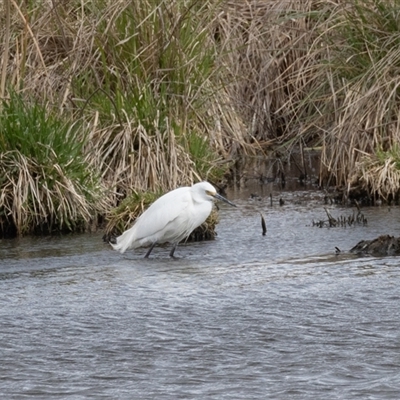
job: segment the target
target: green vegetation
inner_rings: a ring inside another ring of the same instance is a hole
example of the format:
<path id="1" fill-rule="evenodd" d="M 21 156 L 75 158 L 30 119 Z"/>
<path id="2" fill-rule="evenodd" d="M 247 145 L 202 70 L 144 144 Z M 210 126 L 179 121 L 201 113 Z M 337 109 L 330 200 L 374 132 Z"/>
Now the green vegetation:
<path id="1" fill-rule="evenodd" d="M 3 50 L 0 68 L 0 169 L 0 221 L 2 233 L 22 234 L 39 231 L 89 229 L 99 219 L 119 211 L 131 220 L 135 214 L 126 215 L 124 199 L 139 193 L 164 191 L 202 179 L 217 182 L 224 178 L 232 162 L 276 148 L 283 154 L 290 154 L 299 144 L 321 146 L 321 183 L 328 182 L 347 188 L 358 187 L 382 198 L 397 197 L 399 189 L 397 152 L 396 146 L 400 138 L 399 114 L 400 58 L 399 0 L 376 0 L 340 2 L 296 1 L 228 2 L 217 0 L 166 0 L 74 2 L 14 2 L 4 0 L 0 8 L 0 42 Z"/>
<path id="2" fill-rule="evenodd" d="M 59 230 L 84 230 L 95 220 L 97 213 L 104 213 L 108 205 L 102 198 L 103 192 L 100 181 L 83 157 L 84 151 L 85 136 L 79 124 L 70 124 L 45 109 L 46 108 L 35 101 L 23 100 L 21 96 L 11 93 L 11 99 L 3 102 L 0 117 L 0 177 L 2 200 L 0 211 L 0 223 L 4 232 L 21 234 L 32 232 Z"/>

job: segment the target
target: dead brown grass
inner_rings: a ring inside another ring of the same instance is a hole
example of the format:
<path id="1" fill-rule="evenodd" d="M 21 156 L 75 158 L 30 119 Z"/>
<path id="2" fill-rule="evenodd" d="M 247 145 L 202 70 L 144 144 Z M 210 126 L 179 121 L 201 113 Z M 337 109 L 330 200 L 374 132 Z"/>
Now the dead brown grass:
<path id="1" fill-rule="evenodd" d="M 178 143 L 173 130 L 168 121 L 164 121 L 168 128 L 161 131 L 159 127 L 159 121 L 155 121 L 151 136 L 142 125 L 124 115 L 126 119 L 123 125 L 109 126 L 103 129 L 93 129 L 90 139 L 90 143 L 94 150 L 92 157 L 92 164 L 98 163 L 98 169 L 102 171 L 102 177 L 109 188 L 117 188 L 124 196 L 134 188 L 138 191 L 156 191 L 162 188 L 172 189 L 181 186 L 188 181 L 192 182 L 200 179 L 193 168 L 193 162 L 182 146 Z"/>
<path id="2" fill-rule="evenodd" d="M 382 152 L 380 157 L 375 154 L 363 154 L 355 166 L 353 178 L 349 183 L 357 187 L 368 188 L 370 193 L 377 199 L 381 198 L 387 201 L 392 201 L 397 199 L 400 192 L 400 165 L 399 158 L 400 154 L 397 149 L 397 153 L 391 152 L 383 155 Z M 394 147 L 398 149 L 398 145 Z"/>
<path id="3" fill-rule="evenodd" d="M 223 3 L 223 9 L 218 20 L 218 36 L 221 48 L 221 59 L 226 67 L 229 98 L 243 120 L 247 129 L 245 137 L 247 142 L 254 144 L 258 149 L 286 141 L 299 129 L 291 103 L 303 95 L 299 91 L 307 77 L 299 75 L 298 70 L 304 71 L 304 64 L 307 60 L 309 44 L 315 34 L 307 16 L 315 5 L 315 1 L 251 1 L 245 2 L 229 1 Z"/>

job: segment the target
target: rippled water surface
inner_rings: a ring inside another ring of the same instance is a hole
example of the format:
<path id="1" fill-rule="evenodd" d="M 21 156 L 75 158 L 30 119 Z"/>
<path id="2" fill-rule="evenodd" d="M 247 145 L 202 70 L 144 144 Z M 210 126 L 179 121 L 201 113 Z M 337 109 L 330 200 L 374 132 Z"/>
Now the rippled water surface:
<path id="1" fill-rule="evenodd" d="M 155 248 L 150 259 L 143 259 L 146 250 L 119 255 L 103 243 L 100 234 L 0 241 L 0 393 L 4 399 L 40 398 L 45 399 L 73 398 L 138 399 L 397 399 L 400 393 L 400 265 L 399 258 L 355 257 L 345 253 L 361 239 L 371 239 L 381 234 L 399 235 L 400 209 L 384 207 L 363 209 L 369 225 L 333 229 L 312 227 L 312 221 L 326 218 L 321 194 L 288 193 L 284 206 L 270 206 L 268 197 L 260 200 L 236 199 L 238 209 L 222 205 L 216 241 L 180 245 L 175 253 L 180 259 L 168 259 L 169 248 Z M 353 209 L 328 206 L 333 215 L 351 215 Z M 266 217 L 268 232 L 262 237 L 259 211 Z M 343 251 L 335 256 L 335 246 Z"/>

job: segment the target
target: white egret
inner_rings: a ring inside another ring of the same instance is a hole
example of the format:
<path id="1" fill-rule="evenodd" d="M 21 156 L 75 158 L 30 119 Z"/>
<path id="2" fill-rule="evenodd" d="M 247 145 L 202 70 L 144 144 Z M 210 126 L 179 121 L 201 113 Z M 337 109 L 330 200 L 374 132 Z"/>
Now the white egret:
<path id="1" fill-rule="evenodd" d="M 169 255 L 174 258 L 174 253 L 178 243 L 185 239 L 190 235 L 192 231 L 203 223 L 211 213 L 214 199 L 221 200 L 231 205 L 236 207 L 236 205 L 217 193 L 215 188 L 209 182 L 201 182 L 189 187 L 182 187 L 171 191 L 162 196 L 153 203 L 143 214 L 138 217 L 133 226 L 116 239 L 116 244 L 111 244 L 114 249 L 124 253 L 127 249 L 150 246 L 145 256 L 147 259 L 156 244 L 160 244 L 168 242 L 174 244 Z"/>

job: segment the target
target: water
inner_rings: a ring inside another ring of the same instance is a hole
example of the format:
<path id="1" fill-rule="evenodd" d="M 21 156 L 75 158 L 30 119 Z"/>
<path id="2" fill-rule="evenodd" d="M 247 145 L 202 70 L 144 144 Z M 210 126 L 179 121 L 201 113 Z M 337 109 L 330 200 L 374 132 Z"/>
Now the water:
<path id="1" fill-rule="evenodd" d="M 369 225 L 333 229 L 312 227 L 312 221 L 326 218 L 321 194 L 296 192 L 286 195 L 284 207 L 270 206 L 268 198 L 260 200 L 237 199 L 238 209 L 221 205 L 221 221 L 218 227 L 218 238 L 214 241 L 179 246 L 175 254 L 180 258 L 174 261 L 168 258 L 169 248 L 154 248 L 151 259 L 143 259 L 146 250 L 120 255 L 101 242 L 101 234 L 0 241 L 0 394 L 6 399 L 268 399 L 397 399 L 400 392 L 400 270 L 398 258 L 360 258 L 344 253 L 362 239 L 371 239 L 381 234 L 399 235 L 400 208 L 363 208 Z M 328 206 L 334 216 L 351 214 L 351 209 Z M 261 236 L 260 210 L 267 219 L 267 236 Z M 344 251 L 335 256 L 335 245 Z"/>

